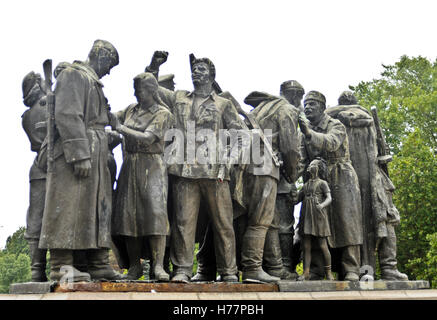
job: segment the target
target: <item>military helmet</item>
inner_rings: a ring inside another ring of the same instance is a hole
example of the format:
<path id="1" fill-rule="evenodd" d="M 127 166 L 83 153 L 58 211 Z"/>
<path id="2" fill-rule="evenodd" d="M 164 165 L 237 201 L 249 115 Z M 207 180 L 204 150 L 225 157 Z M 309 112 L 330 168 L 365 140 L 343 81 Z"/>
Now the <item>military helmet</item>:
<path id="1" fill-rule="evenodd" d="M 280 93 L 282 94 L 284 91 L 289 90 L 294 90 L 299 91 L 303 94 L 302 95 L 306 92 L 305 91 L 303 87 L 298 81 L 294 80 L 287 80 L 282 83 L 280 87 Z"/>

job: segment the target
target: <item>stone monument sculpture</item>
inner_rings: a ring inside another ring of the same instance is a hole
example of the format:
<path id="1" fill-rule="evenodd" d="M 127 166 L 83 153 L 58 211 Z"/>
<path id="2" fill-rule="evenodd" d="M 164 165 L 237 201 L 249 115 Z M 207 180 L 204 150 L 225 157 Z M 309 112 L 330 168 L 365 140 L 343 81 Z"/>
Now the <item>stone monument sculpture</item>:
<path id="1" fill-rule="evenodd" d="M 295 233 L 294 226 L 295 222 L 294 213 L 294 200 L 297 194 L 296 184 L 287 182 L 287 181 L 281 173 L 277 191 L 275 215 L 272 226 L 278 226 L 280 245 L 282 256 L 282 262 L 285 269 L 292 273 L 291 278 L 293 279 L 297 278 L 296 267 L 300 260 L 300 256 L 301 252 L 300 247 L 300 242 L 295 243 Z M 302 85 L 297 80 L 287 80 L 282 83 L 280 87 L 280 96 L 284 97 L 292 106 L 296 108 L 299 114 L 303 111 L 302 101 L 305 91 Z M 301 134 L 298 130 L 299 140 Z M 296 235 L 296 239 L 299 239 L 298 235 Z"/>
<path id="2" fill-rule="evenodd" d="M 32 71 L 25 76 L 22 83 L 23 97 L 23 102 L 29 109 L 24 112 L 22 116 L 22 125 L 31 144 L 31 150 L 37 154 L 29 172 L 30 190 L 30 201 L 26 219 L 26 228 L 25 237 L 28 242 L 31 260 L 32 282 L 42 282 L 47 281 L 46 272 L 46 258 L 47 250 L 38 248 L 40 236 L 42 220 L 44 210 L 46 187 L 46 170 L 38 167 L 38 156 L 47 133 L 47 124 L 46 120 L 47 110 L 47 105 L 41 75 Z"/>
<path id="3" fill-rule="evenodd" d="M 307 168 L 311 161 L 318 157 L 326 159 L 328 168 L 326 177 L 330 188 L 333 200 L 329 212 L 331 235 L 328 239 L 329 247 L 339 250 L 341 267 L 339 271 L 340 279 L 355 281 L 359 280 L 360 258 L 360 247 L 363 241 L 363 237 L 360 193 L 358 179 L 350 161 L 348 140 L 345 127 L 340 121 L 332 118 L 325 113 L 326 101 L 324 95 L 316 91 L 309 91 L 305 97 L 304 102 L 304 113 L 309 122 L 303 117 L 299 117 L 299 125 L 303 135 L 301 152 L 302 158 L 302 168 Z M 309 179 L 304 175 L 304 183 Z M 322 275 L 325 273 L 319 271 Z"/>
<path id="4" fill-rule="evenodd" d="M 113 119 L 116 130 L 124 136 L 124 153 L 123 163 L 118 180 L 116 204 L 112 219 L 112 235 L 121 239 L 113 242 L 125 244 L 126 250 L 122 248 L 118 251 L 125 253 L 119 257 L 127 256 L 127 259 L 122 259 L 120 267 L 129 269 L 127 276 L 127 280 L 136 280 L 144 273 L 140 260 L 144 240 L 147 239 L 150 249 L 150 253 L 153 263 L 152 267 L 154 278 L 159 281 L 169 281 L 169 275 L 163 270 L 163 263 L 165 251 L 166 237 L 169 233 L 169 224 L 167 214 L 167 196 L 168 182 L 166 165 L 163 158 L 164 148 L 164 135 L 173 125 L 174 120 L 173 116 L 164 105 L 158 95 L 158 83 L 152 73 L 142 73 L 134 78 L 135 95 L 138 102 L 117 113 Z"/>
<path id="5" fill-rule="evenodd" d="M 352 92 L 342 92 L 337 106 L 326 109 L 326 97 L 318 91 L 309 91 L 301 104 L 306 90 L 295 80 L 284 81 L 280 87 L 280 97 L 254 90 L 243 101 L 254 108 L 247 114 L 229 91 L 223 92 L 215 79 L 216 69 L 211 59 L 190 56 L 191 74 L 194 90 L 175 90 L 174 75 L 159 76 L 160 66 L 167 61 L 168 52 L 156 50 L 146 71 L 133 78 L 136 102 L 113 114 L 104 93 L 101 79 L 119 64 L 118 52 L 109 41 L 96 39 L 85 61 L 60 62 L 55 69 L 56 87 L 51 91 L 51 59 L 44 63 L 45 80 L 35 72 L 28 73 L 22 81 L 23 101 L 28 108 L 22 116 L 22 125 L 37 156 L 30 170 L 30 200 L 25 237 L 30 247 L 32 282 L 46 282 L 46 253 L 50 251 L 50 280 L 60 282 L 115 280 L 135 281 L 143 275 L 142 257 L 150 259 L 152 279 L 161 282 L 219 281 L 239 282 L 239 267 L 244 282 L 275 283 L 280 280 L 334 280 L 333 272 L 338 272 L 338 280 L 354 281 L 353 286 L 359 287 L 360 266 L 369 266 L 375 270 L 377 253 L 382 280 L 409 280 L 397 268 L 395 227 L 401 219 L 392 199 L 395 187 L 389 177 L 387 165 L 391 158 L 375 108 L 370 112 L 360 106 Z M 300 253 L 294 245 L 293 237 L 302 239 L 304 274 L 297 279 L 296 266 Z M 123 162 L 115 190 L 117 166 L 112 150 L 122 142 Z M 126 277 L 113 270 L 109 263 L 109 248 L 114 250 L 120 267 L 128 270 Z M 197 274 L 192 277 L 195 242 L 202 237 Z M 294 229 L 294 204 L 302 202 L 298 233 Z M 250 161 L 242 163 L 247 148 L 238 132 L 250 138 Z M 295 183 L 301 175 L 305 184 L 298 193 Z M 199 214 L 208 219 L 199 224 Z M 173 267 L 171 277 L 169 270 L 170 261 Z M 288 284 L 309 284 L 284 281 Z"/>
<path id="6" fill-rule="evenodd" d="M 272 166 L 270 171 L 260 170 L 261 166 L 265 165 L 266 160 L 260 164 L 251 163 L 248 168 L 248 173 L 256 179 L 267 179 L 274 185 L 275 193 L 272 200 L 273 208 L 262 205 L 260 201 L 264 198 L 263 191 L 257 195 L 258 198 L 251 199 L 247 215 L 248 225 L 243 239 L 242 256 L 243 276 L 245 268 L 250 272 L 255 266 L 254 262 L 262 263 L 265 270 L 269 275 L 283 279 L 293 279 L 293 274 L 283 267 L 278 226 L 279 215 L 275 213 L 278 181 L 280 180 L 280 165 Z M 261 92 L 251 92 L 246 98 L 244 102 L 254 107 L 250 114 L 262 130 L 271 130 L 271 144 L 274 155 L 283 161 L 282 168 L 282 175 L 292 182 L 296 179 L 299 160 L 299 142 L 297 125 L 298 111 L 283 98 Z M 267 211 L 263 214 L 270 219 L 257 221 L 261 215 L 256 212 L 257 207 Z M 255 187 L 252 182 L 244 186 L 246 194 L 252 194 Z M 264 157 L 270 157 L 269 161 L 274 164 L 271 155 L 263 153 L 264 147 L 260 145 L 260 151 Z M 260 185 L 267 187 L 268 183 L 259 181 Z M 253 144 L 252 148 L 258 147 Z"/>
<path id="7" fill-rule="evenodd" d="M 191 278 L 194 252 L 194 238 L 201 198 L 205 200 L 208 204 L 210 219 L 214 229 L 214 241 L 216 252 L 217 270 L 223 281 L 238 282 L 235 255 L 235 237 L 232 222 L 232 204 L 229 186 L 229 169 L 225 164 L 221 164 L 215 159 L 210 158 L 213 154 L 220 155 L 220 149 L 205 156 L 213 160 L 206 164 L 200 163 L 195 158 L 193 163 L 188 163 L 187 159 L 192 156 L 203 142 L 199 141 L 193 141 L 187 144 L 187 132 L 192 128 L 196 130 L 204 129 L 211 130 L 218 141 L 219 129 L 232 129 L 239 130 L 243 128 L 242 121 L 228 100 L 218 96 L 214 91 L 213 87 L 216 71 L 215 67 L 211 60 L 207 58 L 197 59 L 191 56 L 191 68 L 194 91 L 173 91 L 160 87 L 160 98 L 168 105 L 176 120 L 176 128 L 183 132 L 184 157 L 183 162 L 169 167 L 169 173 L 175 176 L 173 187 L 173 204 L 175 208 L 173 218 L 170 254 L 174 270 L 173 282 L 189 282 Z M 166 59 L 159 59 L 163 56 L 159 52 L 154 54 L 151 65 L 147 71 L 152 71 L 160 66 L 156 61 L 163 63 Z"/>
<path id="8" fill-rule="evenodd" d="M 303 249 L 304 253 L 303 266 L 303 271 L 302 280 L 310 280 L 311 248 L 312 238 L 316 238 L 319 246 L 323 255 L 325 276 L 327 280 L 334 280 L 331 270 L 331 256 L 328 246 L 327 237 L 331 236 L 328 213 L 327 209 L 332 201 L 330 189 L 327 182 L 323 179 L 326 172 L 326 165 L 324 160 L 315 158 L 309 165 L 307 169 L 310 177 L 299 192 L 298 197 L 299 202 L 303 201 L 300 217 L 301 228 L 299 230 L 303 238 Z"/>
<path id="9" fill-rule="evenodd" d="M 375 249 L 378 253 L 382 279 L 391 280 L 408 280 L 407 276 L 397 270 L 396 247 L 396 236 L 394 227 L 400 222 L 399 213 L 392 201 L 392 194 L 395 188 L 388 175 L 387 164 L 391 159 L 382 140 L 383 136 L 381 131 L 378 138 L 377 128 L 373 117 L 366 109 L 358 105 L 356 97 L 349 91 L 345 91 L 340 96 L 338 100 L 339 105 L 327 109 L 327 114 L 336 119 L 340 120 L 345 126 L 349 141 L 350 159 L 359 179 L 362 209 L 363 234 L 367 235 L 363 239 L 363 245 L 361 251 L 361 266 L 371 266 L 376 271 Z"/>
<path id="10" fill-rule="evenodd" d="M 51 272 L 49 277 L 53 281 L 59 281 L 65 274 L 60 270 L 62 266 L 69 266 L 68 278 L 73 281 L 82 281 L 103 279 L 114 280 L 122 277 L 109 266 L 109 249 L 111 245 L 110 222 L 112 207 L 112 196 L 111 179 L 108 167 L 108 140 L 104 128 L 109 124 L 107 100 L 104 95 L 100 78 L 109 73 L 111 68 L 117 65 L 119 60 L 117 51 L 113 45 L 103 40 L 96 40 L 85 62 L 77 61 L 66 67 L 58 73 L 55 91 L 56 102 L 54 115 L 56 126 L 53 149 L 53 172 L 48 172 L 46 199 L 39 246 L 42 249 L 50 249 Z M 73 253 L 77 250 L 86 250 L 88 273 L 81 272 L 73 267 Z"/>

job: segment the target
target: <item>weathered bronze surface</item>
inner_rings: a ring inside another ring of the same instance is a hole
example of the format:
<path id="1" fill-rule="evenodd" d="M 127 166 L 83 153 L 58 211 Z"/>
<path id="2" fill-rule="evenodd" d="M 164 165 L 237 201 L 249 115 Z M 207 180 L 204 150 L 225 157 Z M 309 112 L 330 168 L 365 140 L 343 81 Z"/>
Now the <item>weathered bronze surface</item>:
<path id="1" fill-rule="evenodd" d="M 309 91 L 302 102 L 305 90 L 297 80 L 283 81 L 279 96 L 253 90 L 243 101 L 254 108 L 247 114 L 229 91 L 223 92 L 216 80 L 216 69 L 211 59 L 189 56 L 194 91 L 175 90 L 174 75 L 159 76 L 160 66 L 167 61 L 168 52 L 156 51 L 145 71 L 133 79 L 137 102 L 116 113 L 111 113 L 100 79 L 119 63 L 118 51 L 107 41 L 96 39 L 86 61 L 60 62 L 55 69 L 55 90 L 51 92 L 51 59 L 44 63 L 45 82 L 34 72 L 27 74 L 22 83 L 24 104 L 30 108 L 23 115 L 23 127 L 37 156 L 30 172 L 30 204 L 27 219 L 26 238 L 29 242 L 32 264 L 32 282 L 45 282 L 45 252 L 50 249 L 51 265 L 50 281 L 68 281 L 55 287 L 55 292 L 81 291 L 102 292 L 238 292 L 364 290 L 368 282 L 360 282 L 360 265 L 375 268 L 375 254 L 377 250 L 382 280 L 408 280 L 407 276 L 397 271 L 395 226 L 399 223 L 399 214 L 392 201 L 394 186 L 389 178 L 387 164 L 391 159 L 375 110 L 372 114 L 359 105 L 351 92 L 344 92 L 339 99 L 339 105 L 326 110 L 326 98 L 318 91 Z M 414 289 L 427 287 L 424 282 L 371 282 L 373 289 Z M 300 259 L 300 247 L 298 239 L 304 248 L 304 280 L 328 279 L 324 282 L 281 282 L 280 279 L 293 280 L 297 278 L 296 265 Z M 131 281 L 143 276 L 142 257 L 151 261 L 151 277 L 161 282 Z M 113 249 L 120 268 L 129 269 L 127 277 L 115 272 L 109 265 L 109 248 Z M 112 150 L 122 142 L 123 158 L 120 174 L 116 177 L 117 166 Z M 304 200 L 296 236 L 294 229 L 294 204 Z M 192 278 L 195 242 L 201 242 L 198 257 L 198 273 Z M 51 290 L 51 286 L 24 284 L 13 290 Z M 304 186 L 298 194 L 295 182 L 303 177 Z M 237 283 L 240 270 L 244 281 L 265 283 Z M 332 281 L 331 264 L 340 281 Z M 242 156 L 249 150 L 249 161 Z"/>
<path id="2" fill-rule="evenodd" d="M 234 284 L 222 282 L 200 283 L 190 283 L 186 284 L 174 283 L 132 282 L 108 282 L 86 283 L 79 283 L 67 284 L 63 286 L 57 285 L 53 291 L 58 292 L 83 291 L 98 292 L 150 292 L 153 290 L 157 292 L 275 292 L 279 291 L 277 284 L 246 284 L 242 283 L 238 284 Z"/>

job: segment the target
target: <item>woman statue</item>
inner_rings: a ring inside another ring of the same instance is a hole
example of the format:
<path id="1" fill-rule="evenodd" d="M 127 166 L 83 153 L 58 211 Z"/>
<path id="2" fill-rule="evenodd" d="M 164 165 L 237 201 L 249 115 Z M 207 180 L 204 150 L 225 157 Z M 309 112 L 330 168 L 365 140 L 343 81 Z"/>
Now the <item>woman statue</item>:
<path id="1" fill-rule="evenodd" d="M 149 246 L 149 256 L 152 261 L 152 273 L 157 281 L 169 281 L 169 275 L 163 270 L 163 260 L 165 251 L 166 237 L 169 233 L 169 226 L 167 210 L 168 176 L 163 157 L 164 151 L 164 133 L 173 126 L 174 118 L 158 95 L 158 84 L 154 76 L 150 73 L 142 73 L 134 78 L 134 85 L 135 93 L 138 103 L 132 104 L 112 117 L 117 131 L 123 135 L 123 161 L 117 185 L 115 209 L 112 220 L 112 232 L 114 243 L 117 248 L 120 267 L 128 268 L 127 280 L 135 280 L 142 276 L 143 271 L 140 259 L 147 250 L 147 243 Z"/>

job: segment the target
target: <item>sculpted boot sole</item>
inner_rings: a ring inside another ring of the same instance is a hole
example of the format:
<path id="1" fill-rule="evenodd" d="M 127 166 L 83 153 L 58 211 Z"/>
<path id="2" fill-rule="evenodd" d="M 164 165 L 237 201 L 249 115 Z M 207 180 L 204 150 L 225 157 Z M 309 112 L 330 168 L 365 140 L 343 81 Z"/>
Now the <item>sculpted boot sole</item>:
<path id="1" fill-rule="evenodd" d="M 279 281 L 280 279 L 279 277 L 275 277 L 271 276 L 262 270 L 256 270 L 254 271 L 243 271 L 243 277 L 242 275 L 243 282 L 254 283 L 271 283 Z"/>

